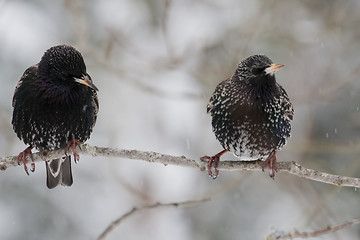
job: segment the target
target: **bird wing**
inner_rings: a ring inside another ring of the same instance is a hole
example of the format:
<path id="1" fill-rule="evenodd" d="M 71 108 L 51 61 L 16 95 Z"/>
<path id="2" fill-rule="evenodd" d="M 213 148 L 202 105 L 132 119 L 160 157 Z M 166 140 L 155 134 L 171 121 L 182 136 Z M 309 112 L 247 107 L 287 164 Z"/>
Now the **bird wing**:
<path id="1" fill-rule="evenodd" d="M 285 90 L 279 85 L 278 85 L 280 90 L 282 94 L 280 94 L 280 103 L 282 110 L 283 108 L 285 118 L 290 121 L 291 120 L 293 120 L 294 110 L 293 105 L 292 105 L 288 96 Z"/>
<path id="2" fill-rule="evenodd" d="M 97 117 L 99 109 L 99 104 L 98 97 L 96 91 L 95 91 L 91 89 L 93 93 L 92 102 L 92 106 L 94 110 L 94 120 L 92 125 L 92 129 L 93 128 L 96 122 Z"/>
<path id="3" fill-rule="evenodd" d="M 209 102 L 207 105 L 207 113 L 210 113 L 220 102 L 221 96 L 225 94 L 227 90 L 228 82 L 231 79 L 227 79 L 227 80 L 221 82 L 216 88 L 213 94 L 209 100 Z"/>
<path id="4" fill-rule="evenodd" d="M 15 107 L 16 103 L 16 96 L 19 90 L 25 81 L 26 83 L 28 82 L 35 81 L 33 80 L 37 79 L 37 74 L 38 64 L 37 64 L 33 66 L 32 66 L 25 70 L 25 71 L 21 78 L 17 84 L 17 85 L 15 89 L 12 102 L 12 106 Z"/>

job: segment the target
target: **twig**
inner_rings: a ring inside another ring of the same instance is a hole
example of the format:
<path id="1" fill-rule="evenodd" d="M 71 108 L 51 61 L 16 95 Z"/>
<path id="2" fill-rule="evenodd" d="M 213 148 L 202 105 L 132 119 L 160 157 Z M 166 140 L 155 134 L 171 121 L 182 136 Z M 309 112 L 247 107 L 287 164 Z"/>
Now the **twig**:
<path id="1" fill-rule="evenodd" d="M 112 157 L 128 159 L 133 159 L 159 163 L 166 165 L 175 165 L 185 167 L 199 168 L 203 172 L 207 166 L 207 162 L 187 158 L 184 156 L 175 156 L 163 154 L 155 152 L 150 152 L 135 150 L 128 150 L 112 148 L 92 146 L 86 144 L 82 144 L 77 147 L 77 153 L 85 155 Z M 304 178 L 333 185 L 360 188 L 360 179 L 358 178 L 344 176 L 334 175 L 303 167 L 295 162 L 277 162 L 277 167 L 279 172 L 284 172 Z M 224 171 L 249 171 L 262 170 L 261 162 L 263 161 L 258 160 L 256 161 L 221 161 L 217 169 Z M 33 158 L 34 162 L 41 161 L 45 161 L 65 156 L 64 148 L 51 151 L 43 151 L 33 154 Z M 0 158 L 0 170 L 5 170 L 9 167 L 18 165 L 17 160 L 17 156 L 6 157 Z M 29 163 L 31 161 L 27 159 Z"/>
<path id="2" fill-rule="evenodd" d="M 153 209 L 151 208 L 166 207 L 170 206 L 179 207 L 186 206 L 205 202 L 210 200 L 209 197 L 208 199 L 204 199 L 196 201 L 172 202 L 174 203 L 156 203 L 154 204 L 141 207 L 135 207 L 117 219 L 112 222 L 112 223 L 99 235 L 98 240 L 106 239 L 105 238 L 113 229 L 119 225 L 125 220 L 137 212 L 144 210 Z"/>
<path id="3" fill-rule="evenodd" d="M 360 223 L 360 217 L 340 224 L 329 226 L 328 226 L 322 229 L 310 232 L 300 232 L 296 230 L 291 233 L 278 232 L 278 231 L 275 232 L 266 237 L 266 240 L 283 240 L 287 239 L 304 238 L 302 239 L 308 238 L 315 237 L 338 231 L 352 226 Z"/>

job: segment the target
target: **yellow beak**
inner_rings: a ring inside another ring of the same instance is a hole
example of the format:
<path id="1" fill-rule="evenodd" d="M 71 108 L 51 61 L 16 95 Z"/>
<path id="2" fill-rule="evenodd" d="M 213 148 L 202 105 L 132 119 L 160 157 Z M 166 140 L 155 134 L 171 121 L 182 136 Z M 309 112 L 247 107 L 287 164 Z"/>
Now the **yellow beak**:
<path id="1" fill-rule="evenodd" d="M 74 78 L 75 82 L 77 82 L 81 84 L 85 85 L 95 90 L 96 91 L 98 91 L 98 88 L 94 85 L 92 81 L 89 77 L 88 75 L 85 75 L 81 78 Z"/>
<path id="2" fill-rule="evenodd" d="M 276 71 L 285 66 L 284 64 L 271 64 L 270 67 L 269 67 L 264 70 L 266 73 L 267 74 L 274 74 Z"/>

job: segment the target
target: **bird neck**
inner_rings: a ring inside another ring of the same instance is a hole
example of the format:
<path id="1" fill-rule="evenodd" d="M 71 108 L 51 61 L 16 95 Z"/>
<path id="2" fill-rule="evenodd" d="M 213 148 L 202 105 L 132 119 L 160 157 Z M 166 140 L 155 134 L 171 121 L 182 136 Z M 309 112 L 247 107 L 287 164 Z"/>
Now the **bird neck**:
<path id="1" fill-rule="evenodd" d="M 260 103 L 263 104 L 270 100 L 278 95 L 278 89 L 276 85 L 276 80 L 274 75 L 266 74 L 268 75 L 262 76 L 261 76 L 251 79 L 245 84 L 250 96 L 249 97 L 255 101 Z"/>
<path id="2" fill-rule="evenodd" d="M 47 78 L 40 78 L 37 84 L 39 90 L 38 93 L 40 98 L 44 100 L 42 101 L 47 104 L 54 104 L 67 106 L 79 101 L 83 95 L 84 90 L 85 86 L 83 88 L 76 84 L 72 84 L 62 83 L 63 80 L 55 80 Z"/>

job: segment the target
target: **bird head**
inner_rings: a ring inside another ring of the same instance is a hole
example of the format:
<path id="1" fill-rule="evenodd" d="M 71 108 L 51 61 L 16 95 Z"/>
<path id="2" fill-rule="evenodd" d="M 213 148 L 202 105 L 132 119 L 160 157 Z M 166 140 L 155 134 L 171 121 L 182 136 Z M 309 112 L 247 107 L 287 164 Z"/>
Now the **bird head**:
<path id="1" fill-rule="evenodd" d="M 98 91 L 97 87 L 93 83 L 90 76 L 86 72 L 86 67 L 81 53 L 71 46 L 65 45 L 60 45 L 52 47 L 45 52 L 39 64 L 39 75 L 40 79 L 48 84 L 53 85 L 64 87 L 65 86 L 69 87 L 74 86 L 81 84 L 90 88 L 96 91 Z"/>
<path id="2" fill-rule="evenodd" d="M 269 78 L 275 80 L 274 75 L 274 73 L 282 67 L 285 65 L 281 64 L 274 64 L 267 56 L 263 55 L 253 55 L 241 61 L 235 74 L 236 74 L 242 79 L 249 81 L 249 82 L 253 81 L 257 81 L 260 79 L 267 79 Z"/>

